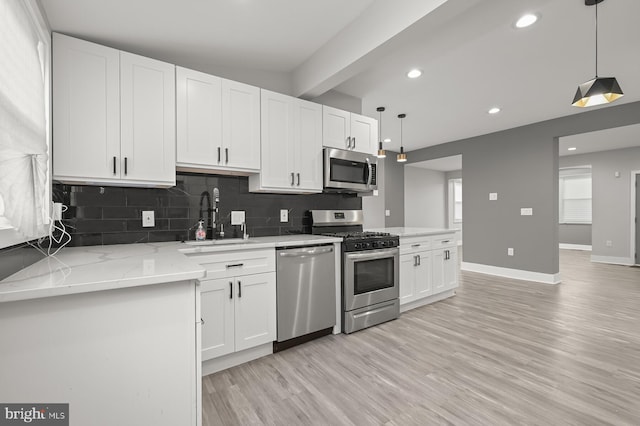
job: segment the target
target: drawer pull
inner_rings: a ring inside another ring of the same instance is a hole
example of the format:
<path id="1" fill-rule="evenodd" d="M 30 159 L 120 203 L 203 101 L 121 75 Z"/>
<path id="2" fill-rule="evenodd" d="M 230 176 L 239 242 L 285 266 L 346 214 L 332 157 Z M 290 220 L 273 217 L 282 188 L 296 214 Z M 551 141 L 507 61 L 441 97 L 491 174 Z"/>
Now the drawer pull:
<path id="1" fill-rule="evenodd" d="M 238 264 L 227 264 L 226 267 L 227 268 L 241 267 L 245 264 L 241 263 L 236 263 Z"/>
<path id="2" fill-rule="evenodd" d="M 440 242 L 443 244 L 449 243 L 452 241 L 450 240 L 444 240 Z"/>
<path id="3" fill-rule="evenodd" d="M 412 248 L 416 248 L 421 246 L 421 244 L 412 244 L 411 246 Z"/>

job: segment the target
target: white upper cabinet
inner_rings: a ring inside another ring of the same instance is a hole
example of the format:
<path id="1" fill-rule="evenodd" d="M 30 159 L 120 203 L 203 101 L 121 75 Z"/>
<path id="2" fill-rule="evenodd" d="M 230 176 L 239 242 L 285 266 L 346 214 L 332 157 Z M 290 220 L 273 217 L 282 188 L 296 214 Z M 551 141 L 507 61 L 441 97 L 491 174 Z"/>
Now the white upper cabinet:
<path id="1" fill-rule="evenodd" d="M 229 80 L 222 79 L 222 127 L 223 143 L 221 155 L 221 164 L 229 168 L 243 169 L 257 172 L 260 167 L 260 88 Z"/>
<path id="2" fill-rule="evenodd" d="M 318 104 L 262 89 L 261 94 L 261 175 L 249 176 L 249 191 L 306 193 L 322 191 L 322 106 Z"/>
<path id="3" fill-rule="evenodd" d="M 54 178 L 64 182 L 93 183 L 133 186 L 175 186 L 175 69 L 173 65 L 54 33 L 53 68 L 53 132 Z"/>
<path id="4" fill-rule="evenodd" d="M 176 66 L 177 120 L 177 155 L 176 162 L 178 166 L 202 167 L 206 168 L 215 165 L 219 165 L 222 159 L 222 79 L 215 76 Z"/>
<path id="5" fill-rule="evenodd" d="M 120 90 L 119 86 L 120 58 L 118 50 L 53 33 L 53 171 L 55 180 L 84 180 L 89 177 L 100 179 L 120 179 Z"/>
<path id="6" fill-rule="evenodd" d="M 228 173 L 249 174 L 258 173 L 260 166 L 260 89 L 256 87 L 177 66 L 176 80 L 177 90 L 177 160 L 176 165 L 179 170 L 188 170 Z"/>
<path id="7" fill-rule="evenodd" d="M 323 106 L 323 146 L 348 150 L 370 154 L 374 153 L 376 150 L 378 134 L 377 127 L 377 120 L 368 117 L 327 106 Z"/>
<path id="8" fill-rule="evenodd" d="M 121 124 L 121 179 L 133 182 L 131 183 L 149 181 L 170 186 L 175 186 L 175 65 L 124 52 L 120 52 Z"/>

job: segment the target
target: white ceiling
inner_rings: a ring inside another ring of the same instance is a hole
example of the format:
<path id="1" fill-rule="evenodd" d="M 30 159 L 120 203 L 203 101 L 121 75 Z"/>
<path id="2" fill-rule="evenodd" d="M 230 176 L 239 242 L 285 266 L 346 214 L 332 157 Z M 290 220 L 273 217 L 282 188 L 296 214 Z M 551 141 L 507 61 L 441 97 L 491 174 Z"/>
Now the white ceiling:
<path id="1" fill-rule="evenodd" d="M 53 30 L 297 96 L 311 98 L 331 89 L 362 99 L 363 113 L 377 118 L 376 106 L 388 107 L 382 118 L 382 136 L 393 138 L 387 149 L 399 149 L 399 112 L 408 114 L 404 122 L 404 145 L 406 151 L 577 113 L 584 111 L 570 105 L 578 84 L 594 77 L 594 7 L 586 7 L 583 0 L 331 0 L 314 1 L 286 0 L 40 0 Z M 640 0 L 603 1 L 599 6 L 599 75 L 616 76 L 625 94 L 616 104 L 640 101 L 640 26 L 636 22 L 640 12 Z M 536 12 L 541 19 L 531 28 L 516 30 L 513 24 L 523 12 Z M 423 69 L 424 75 L 415 81 L 405 78 L 406 71 L 414 66 Z M 499 114 L 489 115 L 486 110 L 497 105 L 503 109 Z"/>

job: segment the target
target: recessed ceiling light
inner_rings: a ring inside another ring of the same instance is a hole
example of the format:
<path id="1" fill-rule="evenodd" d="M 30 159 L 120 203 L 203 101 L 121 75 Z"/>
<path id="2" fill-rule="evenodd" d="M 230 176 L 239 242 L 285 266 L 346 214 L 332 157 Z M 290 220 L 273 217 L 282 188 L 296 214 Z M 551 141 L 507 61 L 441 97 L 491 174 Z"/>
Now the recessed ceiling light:
<path id="1" fill-rule="evenodd" d="M 578 148 L 574 147 L 570 147 L 569 146 L 568 151 L 574 151 Z"/>
<path id="2" fill-rule="evenodd" d="M 382 141 L 386 143 L 391 142 L 391 139 L 390 138 L 386 138 Z"/>
<path id="3" fill-rule="evenodd" d="M 419 77 L 422 75 L 422 71 L 418 69 L 412 69 L 407 73 L 407 77 L 414 79 Z"/>
<path id="4" fill-rule="evenodd" d="M 538 19 L 537 15 L 533 14 L 526 14 L 521 17 L 518 20 L 515 25 L 518 28 L 524 28 L 529 26 L 535 23 Z"/>
<path id="5" fill-rule="evenodd" d="M 491 108 L 488 112 L 490 114 L 496 114 L 501 111 L 500 108 L 496 107 Z"/>

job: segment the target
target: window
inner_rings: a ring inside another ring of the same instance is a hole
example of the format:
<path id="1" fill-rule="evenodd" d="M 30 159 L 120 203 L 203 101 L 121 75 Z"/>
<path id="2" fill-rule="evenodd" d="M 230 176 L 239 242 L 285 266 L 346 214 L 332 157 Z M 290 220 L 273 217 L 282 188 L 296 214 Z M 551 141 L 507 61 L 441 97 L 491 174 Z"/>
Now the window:
<path id="1" fill-rule="evenodd" d="M 49 218 L 50 184 L 49 159 L 49 101 L 50 35 L 34 0 L 3 0 L 0 4 L 0 98 L 0 248 L 37 238 L 47 234 Z"/>
<path id="2" fill-rule="evenodd" d="M 453 225 L 458 225 L 462 223 L 462 178 L 457 178 L 455 179 L 449 179 L 449 215 L 450 227 L 457 227 Z"/>
<path id="3" fill-rule="evenodd" d="M 591 224 L 592 220 L 592 179 L 590 167 L 583 167 L 579 168 L 563 169 L 560 172 L 559 185 L 559 222 L 562 224 Z"/>

